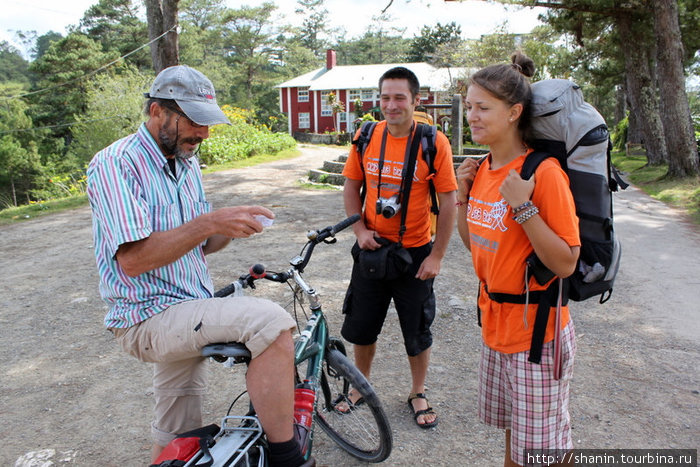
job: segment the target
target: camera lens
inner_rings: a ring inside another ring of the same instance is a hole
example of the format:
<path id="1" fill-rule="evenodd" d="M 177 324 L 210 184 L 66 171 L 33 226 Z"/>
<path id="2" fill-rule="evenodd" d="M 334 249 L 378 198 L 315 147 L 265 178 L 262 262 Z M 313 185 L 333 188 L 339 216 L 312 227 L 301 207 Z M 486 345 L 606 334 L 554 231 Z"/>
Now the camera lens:
<path id="1" fill-rule="evenodd" d="M 394 206 L 385 206 L 382 211 L 382 215 L 386 218 L 391 218 L 395 215 L 397 211 Z"/>

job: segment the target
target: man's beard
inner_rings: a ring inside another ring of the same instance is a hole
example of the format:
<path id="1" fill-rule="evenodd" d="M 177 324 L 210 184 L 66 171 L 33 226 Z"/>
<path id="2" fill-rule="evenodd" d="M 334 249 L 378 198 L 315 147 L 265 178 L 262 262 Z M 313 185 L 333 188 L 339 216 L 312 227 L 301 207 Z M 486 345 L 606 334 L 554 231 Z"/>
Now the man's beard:
<path id="1" fill-rule="evenodd" d="M 194 137 L 177 140 L 178 135 L 177 126 L 174 135 L 169 133 L 166 128 L 169 122 L 166 122 L 160 129 L 158 134 L 160 142 L 160 146 L 165 156 L 171 155 L 183 159 L 189 159 L 197 153 L 199 148 L 194 151 L 187 151 L 182 148 L 183 143 L 199 145 L 204 139 Z"/>

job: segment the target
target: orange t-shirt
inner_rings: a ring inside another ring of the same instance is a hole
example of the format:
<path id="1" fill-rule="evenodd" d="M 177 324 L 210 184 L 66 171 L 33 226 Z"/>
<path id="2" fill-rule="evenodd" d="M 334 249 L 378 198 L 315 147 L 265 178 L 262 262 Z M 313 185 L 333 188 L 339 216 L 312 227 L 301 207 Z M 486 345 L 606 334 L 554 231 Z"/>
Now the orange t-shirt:
<path id="1" fill-rule="evenodd" d="M 490 170 L 490 158 L 486 159 L 479 169 L 470 193 L 467 214 L 470 237 L 472 258 L 476 274 L 482 284 L 479 299 L 479 306 L 481 310 L 482 334 L 485 343 L 492 349 L 506 353 L 522 352 L 529 349 L 536 315 L 537 303 L 530 303 L 527 312 L 527 329 L 525 325 L 523 304 L 499 303 L 492 301 L 482 288 L 485 283 L 491 293 L 525 294 L 525 260 L 534 250 L 522 227 L 512 219 L 512 210 L 498 190 L 510 170 L 514 168 L 519 174 L 525 158 L 524 154 L 507 165 L 495 170 Z M 578 223 L 568 178 L 556 160 L 549 158 L 540 164 L 535 173 L 535 186 L 532 198 L 533 204 L 538 207 L 540 215 L 550 228 L 570 246 L 580 246 Z M 550 312 L 544 343 L 553 340 L 555 313 Z M 562 307 L 561 328 L 567 324 L 570 318 L 568 307 Z M 530 291 L 547 289 L 531 278 L 529 282 Z"/>
<path id="2" fill-rule="evenodd" d="M 354 145 L 351 150 L 342 175 L 350 179 L 361 180 L 366 176 L 366 194 L 363 218 L 368 229 L 376 231 L 381 237 L 397 242 L 401 218 L 401 209 L 392 218 L 387 219 L 381 214 L 376 214 L 376 209 L 379 160 L 383 133 L 386 126 L 386 121 L 380 121 L 375 127 L 372 137 L 365 150 L 362 162 L 364 169 L 360 165 L 359 156 Z M 403 246 L 408 247 L 421 246 L 431 241 L 430 196 L 428 177 L 429 173 L 428 167 L 419 148 L 406 219 L 406 229 L 403 239 Z M 388 198 L 399 192 L 408 137 L 396 138 L 387 134 L 380 194 L 382 198 Z M 433 180 L 437 192 L 451 192 L 457 188 L 450 144 L 446 136 L 438 130 L 435 143 L 437 151 L 434 163 L 436 174 Z"/>

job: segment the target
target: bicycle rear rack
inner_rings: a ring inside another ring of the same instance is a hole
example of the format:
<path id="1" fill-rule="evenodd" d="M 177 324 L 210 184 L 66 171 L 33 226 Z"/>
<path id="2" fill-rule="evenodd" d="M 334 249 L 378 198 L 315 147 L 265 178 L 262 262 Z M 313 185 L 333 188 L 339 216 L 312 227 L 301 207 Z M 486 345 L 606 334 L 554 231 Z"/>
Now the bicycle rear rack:
<path id="1" fill-rule="evenodd" d="M 210 457 L 199 451 L 184 467 L 194 467 L 200 465 L 209 465 L 216 467 L 238 466 L 242 460 L 241 466 L 251 466 L 249 457 L 256 456 L 258 466 L 266 465 L 264 449 L 251 449 L 263 435 L 263 431 L 258 419 L 251 416 L 227 416 L 222 419 L 220 432 L 214 437 L 215 443 L 209 450 Z"/>

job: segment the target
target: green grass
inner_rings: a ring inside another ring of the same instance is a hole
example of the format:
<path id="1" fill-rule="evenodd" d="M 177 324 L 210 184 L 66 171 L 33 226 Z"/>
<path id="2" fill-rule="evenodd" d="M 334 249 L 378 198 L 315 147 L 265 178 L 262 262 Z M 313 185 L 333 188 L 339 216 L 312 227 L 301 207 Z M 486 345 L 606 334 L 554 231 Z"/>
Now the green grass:
<path id="1" fill-rule="evenodd" d="M 253 166 L 264 163 L 273 161 L 290 159 L 299 156 L 301 152 L 296 148 L 285 150 L 273 155 L 269 154 L 262 154 L 253 156 L 245 159 L 237 160 L 223 164 L 213 165 L 209 166 L 201 171 L 205 174 L 225 170 L 234 169 L 238 169 Z"/>
<path id="2" fill-rule="evenodd" d="M 700 177 L 692 177 L 681 179 L 670 179 L 666 177 L 667 166 L 647 166 L 645 156 L 633 156 L 627 157 L 622 153 L 613 153 L 613 164 L 624 173 L 624 178 L 629 181 L 652 197 L 685 212 L 695 225 L 700 225 Z"/>
<path id="3" fill-rule="evenodd" d="M 337 191 L 342 189 L 342 186 L 335 185 L 327 183 L 323 183 L 303 182 L 299 181 L 298 184 L 299 188 L 314 190 L 324 190 Z"/>
<path id="4" fill-rule="evenodd" d="M 17 207 L 12 207 L 0 210 L 0 225 L 5 225 L 39 217 L 83 206 L 88 203 L 86 194 L 71 197 L 34 203 Z"/>

